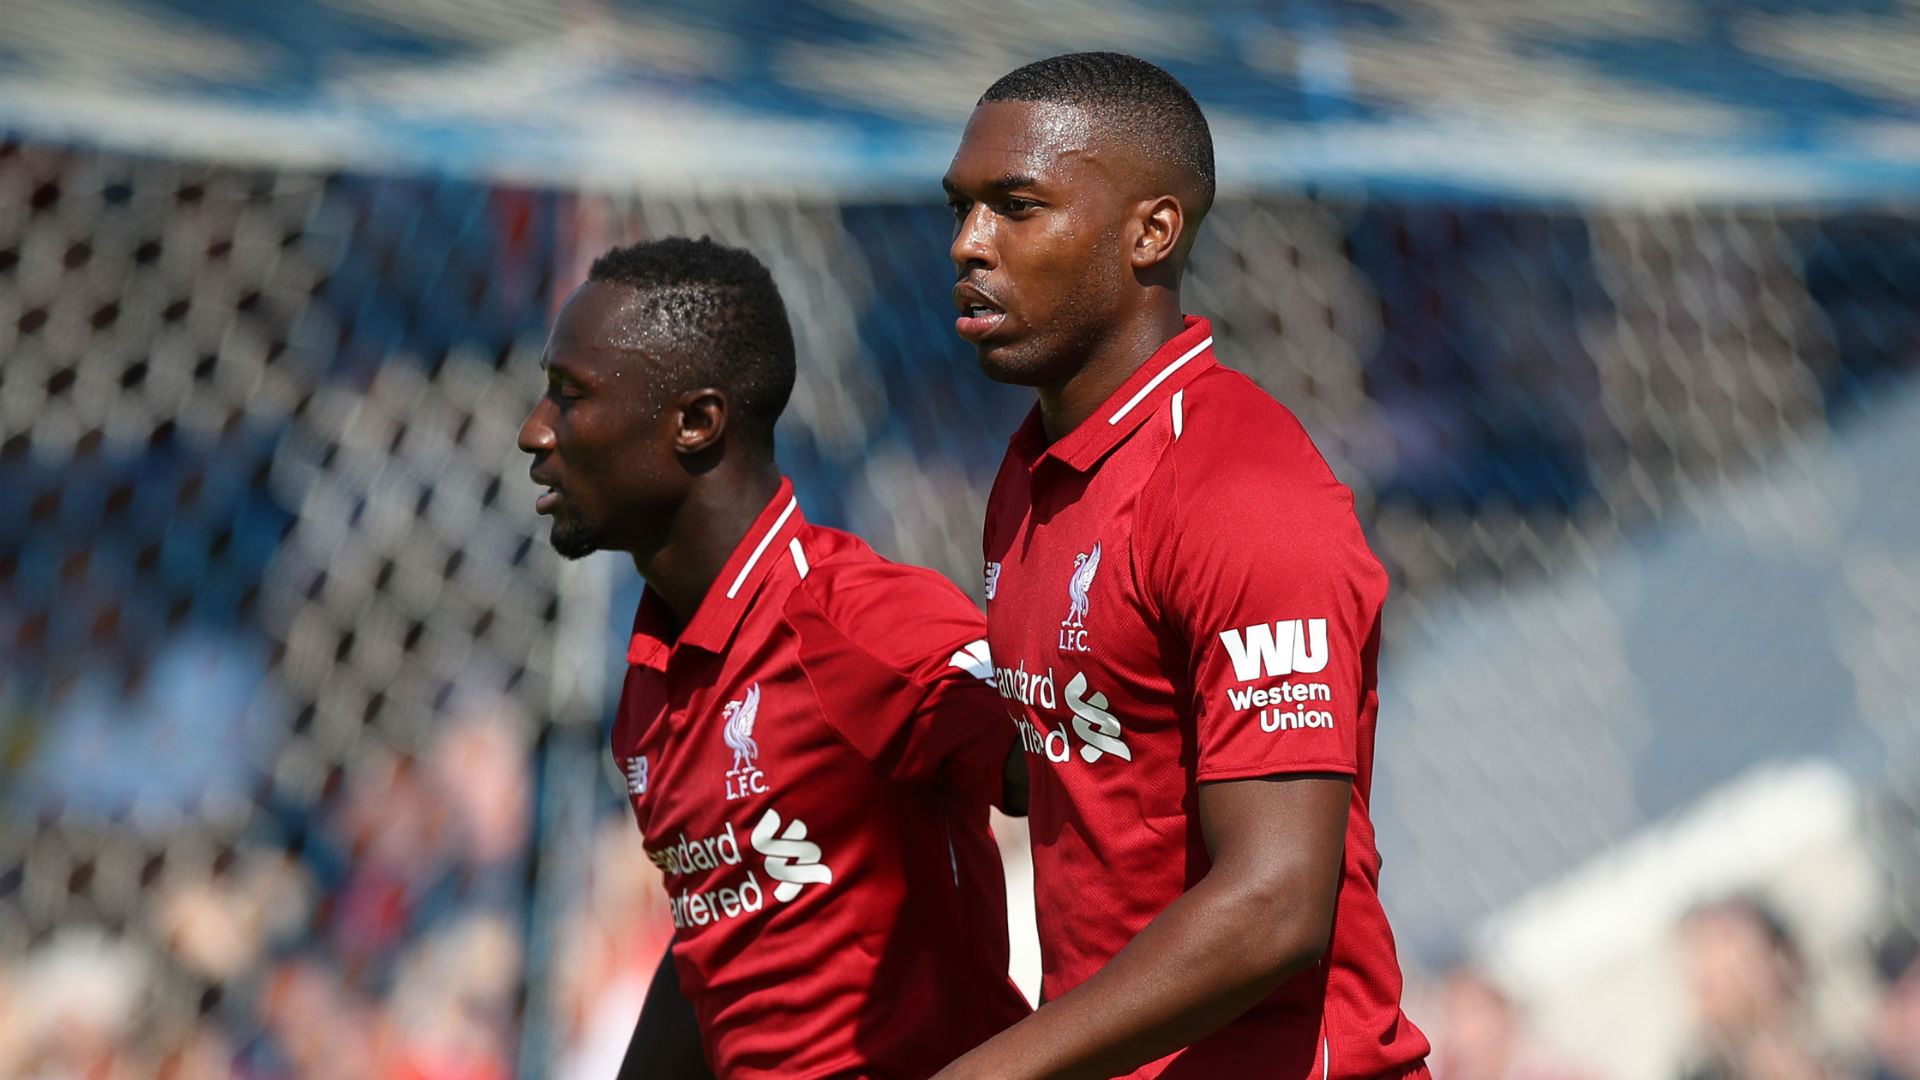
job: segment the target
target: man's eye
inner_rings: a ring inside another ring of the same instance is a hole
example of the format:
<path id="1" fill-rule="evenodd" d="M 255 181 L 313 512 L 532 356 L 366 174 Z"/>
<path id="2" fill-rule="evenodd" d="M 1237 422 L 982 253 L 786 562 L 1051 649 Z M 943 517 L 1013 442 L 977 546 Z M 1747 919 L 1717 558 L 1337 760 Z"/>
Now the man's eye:
<path id="1" fill-rule="evenodd" d="M 967 214 L 970 208 L 970 204 L 963 201 L 956 200 L 948 202 L 948 206 L 950 211 L 956 220 L 963 220 Z"/>
<path id="2" fill-rule="evenodd" d="M 1002 208 L 1005 213 L 1022 213 L 1035 208 L 1039 205 L 1033 201 L 1015 197 L 1005 200 Z"/>

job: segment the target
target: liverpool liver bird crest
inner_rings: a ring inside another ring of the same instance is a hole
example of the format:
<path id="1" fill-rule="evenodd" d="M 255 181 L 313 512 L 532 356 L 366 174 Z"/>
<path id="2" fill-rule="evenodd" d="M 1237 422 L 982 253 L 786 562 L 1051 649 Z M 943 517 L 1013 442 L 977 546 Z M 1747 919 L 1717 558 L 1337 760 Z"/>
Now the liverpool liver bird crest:
<path id="1" fill-rule="evenodd" d="M 760 698 L 760 690 L 756 682 L 749 690 L 743 700 L 727 703 L 723 708 L 724 727 L 723 740 L 734 753 L 734 762 L 727 775 L 737 775 L 754 769 L 759 750 L 752 736 L 755 726 Z"/>
<path id="2" fill-rule="evenodd" d="M 1090 552 L 1075 554 L 1075 569 L 1070 578 L 1068 588 L 1071 604 L 1070 613 L 1061 625 L 1068 627 L 1082 627 L 1088 610 L 1088 598 L 1090 589 L 1101 558 L 1101 544 L 1096 541 Z"/>

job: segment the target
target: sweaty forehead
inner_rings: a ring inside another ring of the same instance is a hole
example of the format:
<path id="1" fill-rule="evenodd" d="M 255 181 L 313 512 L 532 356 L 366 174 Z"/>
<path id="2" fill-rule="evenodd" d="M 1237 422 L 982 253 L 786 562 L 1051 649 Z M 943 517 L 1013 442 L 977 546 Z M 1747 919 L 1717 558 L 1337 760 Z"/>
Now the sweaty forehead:
<path id="1" fill-rule="evenodd" d="M 577 288 L 564 303 L 555 324 L 554 338 L 557 346 L 581 350 L 630 350 L 645 349 L 658 343 L 657 319 L 652 315 L 648 296 L 639 290 L 615 283 L 588 281 Z"/>
<path id="2" fill-rule="evenodd" d="M 1100 171 L 1120 150 L 1108 126 L 1079 106 L 1047 102 L 1001 101 L 980 104 L 971 114 L 946 179 L 956 187 L 986 186 L 1009 177 L 1028 177 L 1040 181 L 1070 179 L 1091 169 Z"/>

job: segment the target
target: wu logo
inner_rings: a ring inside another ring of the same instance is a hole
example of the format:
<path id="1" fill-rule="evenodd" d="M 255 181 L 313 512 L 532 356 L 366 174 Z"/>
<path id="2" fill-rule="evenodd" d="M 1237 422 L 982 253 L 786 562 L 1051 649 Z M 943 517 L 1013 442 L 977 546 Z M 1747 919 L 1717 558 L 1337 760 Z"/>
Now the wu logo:
<path id="1" fill-rule="evenodd" d="M 752 847 L 764 856 L 767 875 L 779 883 L 774 888 L 774 897 L 783 903 L 792 900 L 808 884 L 829 884 L 834 879 L 830 867 L 821 862 L 822 852 L 819 846 L 807 839 L 809 829 L 799 818 L 789 819 L 783 831 L 778 813 L 770 806 L 750 833 Z"/>
<path id="2" fill-rule="evenodd" d="M 1219 636 L 1227 652 L 1237 681 L 1248 682 L 1264 676 L 1269 678 L 1320 672 L 1326 668 L 1329 658 L 1327 643 L 1327 619 L 1295 619 L 1270 623 L 1259 623 L 1236 630 L 1222 631 Z"/>
<path id="3" fill-rule="evenodd" d="M 1089 610 L 1089 595 L 1101 558 L 1101 545 L 1097 540 L 1089 553 L 1076 553 L 1074 569 L 1069 578 L 1068 589 L 1070 604 L 1069 614 L 1061 623 L 1059 647 L 1062 651 L 1077 652 L 1088 652 L 1084 622 Z"/>
<path id="4" fill-rule="evenodd" d="M 649 770 L 649 762 L 645 755 L 626 758 L 624 770 L 629 794 L 636 797 L 645 794 L 648 786 Z"/>
<path id="5" fill-rule="evenodd" d="M 725 781 L 726 799 L 732 801 L 748 795 L 767 791 L 764 774 L 757 765 L 759 749 L 753 737 L 761 695 L 760 687 L 755 683 L 741 701 L 729 701 L 722 710 L 724 725 L 722 735 L 724 743 L 734 754 L 732 766 L 727 772 Z"/>

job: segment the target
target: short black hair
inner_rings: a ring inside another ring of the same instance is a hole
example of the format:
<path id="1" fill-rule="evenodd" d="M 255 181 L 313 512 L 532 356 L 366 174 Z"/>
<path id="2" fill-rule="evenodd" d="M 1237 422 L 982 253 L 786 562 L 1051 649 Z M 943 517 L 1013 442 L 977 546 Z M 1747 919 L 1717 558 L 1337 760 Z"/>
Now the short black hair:
<path id="1" fill-rule="evenodd" d="M 1186 209 L 1198 219 L 1212 206 L 1216 187 L 1214 151 L 1209 125 L 1194 98 L 1184 85 L 1158 65 L 1130 55 L 1113 52 L 1083 52 L 1056 56 L 1027 64 L 998 79 L 980 98 L 980 104 L 1009 101 L 1056 103 L 1075 106 L 1116 127 L 1135 147 L 1152 153 L 1185 174 L 1197 193 L 1201 205 Z"/>
<path id="2" fill-rule="evenodd" d="M 591 264 L 588 281 L 625 285 L 643 293 L 648 331 L 665 335 L 677 348 L 675 375 L 687 384 L 675 390 L 710 384 L 726 394 L 742 436 L 762 449 L 772 449 L 774 426 L 791 396 L 796 374 L 795 344 L 783 301 L 767 267 L 747 251 L 703 238 L 669 237 L 610 249 Z"/>

